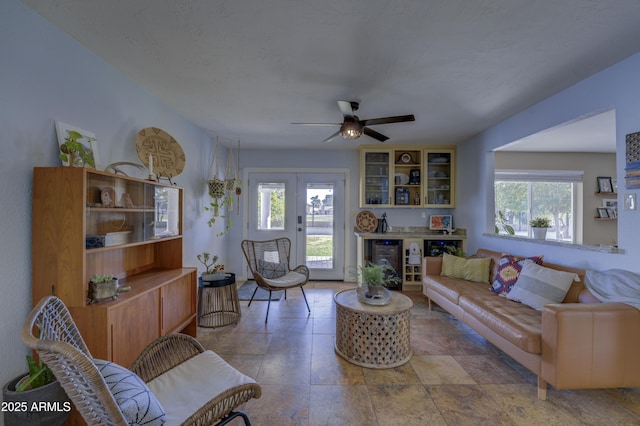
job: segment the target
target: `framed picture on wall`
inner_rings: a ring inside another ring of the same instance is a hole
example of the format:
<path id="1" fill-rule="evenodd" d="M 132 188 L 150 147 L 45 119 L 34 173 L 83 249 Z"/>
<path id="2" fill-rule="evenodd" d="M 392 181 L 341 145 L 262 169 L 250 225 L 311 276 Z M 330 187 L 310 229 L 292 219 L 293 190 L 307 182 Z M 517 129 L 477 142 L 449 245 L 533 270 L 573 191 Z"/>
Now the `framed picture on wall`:
<path id="1" fill-rule="evenodd" d="M 452 228 L 452 215 L 431 215 L 429 222 L 429 228 L 432 230 L 448 230 Z"/>
<path id="2" fill-rule="evenodd" d="M 603 193 L 613 193 L 613 188 L 611 180 L 611 177 L 597 177 L 598 187 L 598 192 Z"/>
<path id="3" fill-rule="evenodd" d="M 55 122 L 57 136 L 60 152 L 60 158 L 64 166 L 69 166 L 72 160 L 72 153 L 68 152 L 65 143 L 69 138 L 71 132 L 76 132 L 82 136 L 76 140 L 81 144 L 84 151 L 91 159 L 96 169 L 100 170 L 102 166 L 98 157 L 96 138 L 94 133 L 70 125 L 59 121 Z M 85 167 L 93 167 L 85 161 L 84 164 Z"/>
<path id="4" fill-rule="evenodd" d="M 608 215 L 607 208 L 602 207 L 597 209 L 598 216 L 596 217 L 601 218 L 605 218 L 609 217 Z"/>

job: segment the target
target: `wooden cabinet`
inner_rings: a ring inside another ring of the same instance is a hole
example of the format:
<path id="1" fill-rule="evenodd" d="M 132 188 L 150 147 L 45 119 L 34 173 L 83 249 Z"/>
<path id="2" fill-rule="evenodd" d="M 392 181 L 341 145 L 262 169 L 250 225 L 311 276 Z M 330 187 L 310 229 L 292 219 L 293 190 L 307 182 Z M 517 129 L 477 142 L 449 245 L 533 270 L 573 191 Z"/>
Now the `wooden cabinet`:
<path id="1" fill-rule="evenodd" d="M 424 150 L 424 158 L 426 182 L 425 189 L 425 207 L 438 208 L 451 208 L 455 207 L 455 147 L 446 148 L 440 147 L 429 148 Z"/>
<path id="2" fill-rule="evenodd" d="M 360 207 L 390 207 L 421 208 L 428 207 L 451 208 L 455 207 L 455 146 L 431 146 L 427 148 L 421 148 L 414 146 L 406 146 L 390 148 L 382 148 L 363 146 L 360 150 Z"/>
<path id="3" fill-rule="evenodd" d="M 183 190 L 177 187 L 83 168 L 59 167 L 55 168 L 35 168 L 33 190 L 32 281 L 34 304 L 47 295 L 53 294 L 61 298 L 69 308 L 93 356 L 129 366 L 144 347 L 154 339 L 167 333 L 182 332 L 196 336 L 197 269 L 182 267 L 182 216 Z M 117 299 L 92 304 L 87 300 L 89 279 L 96 274 L 114 274 L 120 281 L 120 285 L 132 287 L 129 292 L 119 294 Z"/>

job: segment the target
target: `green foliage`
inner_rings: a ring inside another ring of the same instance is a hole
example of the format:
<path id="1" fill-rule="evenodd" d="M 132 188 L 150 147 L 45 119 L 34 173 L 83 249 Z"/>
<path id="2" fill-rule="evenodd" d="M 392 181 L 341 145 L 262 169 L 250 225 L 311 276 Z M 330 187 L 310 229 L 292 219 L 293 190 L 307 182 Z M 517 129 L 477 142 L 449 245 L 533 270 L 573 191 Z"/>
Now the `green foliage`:
<path id="1" fill-rule="evenodd" d="M 447 253 L 456 256 L 462 257 L 466 256 L 464 251 L 461 247 L 457 247 L 453 245 L 446 245 L 444 248 Z"/>
<path id="2" fill-rule="evenodd" d="M 536 217 L 530 221 L 530 226 L 534 228 L 547 228 L 551 227 L 551 223 L 549 218 L 540 216 Z"/>
<path id="3" fill-rule="evenodd" d="M 84 145 L 79 140 L 86 137 L 76 131 L 70 130 L 68 132 L 68 136 L 60 147 L 61 152 L 58 157 L 64 162 L 71 162 L 74 153 L 78 153 L 84 162 L 85 163 L 90 165 L 95 168 L 95 163 L 90 151 L 87 151 Z M 94 138 L 86 138 L 90 142 L 96 139 Z"/>
<path id="4" fill-rule="evenodd" d="M 95 283 L 107 283 L 112 281 L 116 279 L 117 278 L 113 275 L 108 274 L 104 275 L 100 275 L 96 274 L 90 280 L 90 282 Z"/>
<path id="5" fill-rule="evenodd" d="M 36 363 L 32 355 L 26 355 L 29 371 L 29 378 L 16 387 L 16 392 L 21 392 L 30 389 L 34 389 L 45 385 L 54 382 L 56 379 L 49 367 L 45 365 L 43 361 L 39 359 L 39 363 Z"/>
<path id="6" fill-rule="evenodd" d="M 500 229 L 504 230 L 508 235 L 515 235 L 515 229 L 509 224 L 507 219 L 502 211 L 498 211 L 498 214 L 496 218 L 495 231 L 496 234 L 500 233 Z"/>
<path id="7" fill-rule="evenodd" d="M 218 260 L 218 255 L 214 255 L 212 258 L 209 252 L 205 252 L 197 255 L 197 259 L 205 266 L 205 270 L 204 274 L 214 274 L 219 272 L 224 269 L 224 265 L 216 264 Z"/>
<path id="8" fill-rule="evenodd" d="M 370 286 L 386 286 L 387 283 L 400 283 L 401 281 L 399 277 L 392 275 L 395 274 L 394 268 L 387 264 L 377 264 L 367 261 L 364 265 L 360 266 L 360 270 L 359 273 L 362 279 L 362 282 Z"/>

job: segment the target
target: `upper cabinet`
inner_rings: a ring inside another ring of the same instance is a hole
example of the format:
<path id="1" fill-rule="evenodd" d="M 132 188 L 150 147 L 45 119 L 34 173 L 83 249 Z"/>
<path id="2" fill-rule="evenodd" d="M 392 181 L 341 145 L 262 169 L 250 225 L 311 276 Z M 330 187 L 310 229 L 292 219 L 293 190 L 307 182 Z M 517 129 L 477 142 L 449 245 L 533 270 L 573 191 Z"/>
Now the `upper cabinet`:
<path id="1" fill-rule="evenodd" d="M 432 208 L 451 208 L 455 207 L 455 147 L 436 147 L 424 149 L 424 169 L 426 178 L 425 193 L 425 207 Z"/>
<path id="2" fill-rule="evenodd" d="M 455 207 L 455 147 L 449 146 L 433 146 L 426 148 L 420 148 L 416 146 L 410 146 L 386 148 L 363 146 L 360 150 L 360 207 L 399 207 L 410 208 L 429 207 L 450 208 Z"/>

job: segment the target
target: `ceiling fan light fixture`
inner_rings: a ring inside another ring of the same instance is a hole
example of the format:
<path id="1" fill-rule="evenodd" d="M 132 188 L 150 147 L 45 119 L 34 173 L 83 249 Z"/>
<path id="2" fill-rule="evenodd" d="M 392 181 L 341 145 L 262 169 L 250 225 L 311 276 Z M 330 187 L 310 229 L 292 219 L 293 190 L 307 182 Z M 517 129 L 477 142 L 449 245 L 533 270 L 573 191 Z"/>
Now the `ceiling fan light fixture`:
<path id="1" fill-rule="evenodd" d="M 340 134 L 343 138 L 347 139 L 352 140 L 358 139 L 362 134 L 362 130 L 361 126 L 357 123 L 352 121 L 345 121 L 342 125 L 340 130 Z"/>

